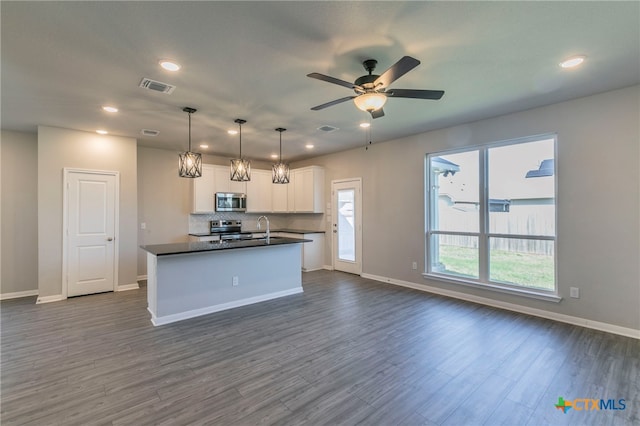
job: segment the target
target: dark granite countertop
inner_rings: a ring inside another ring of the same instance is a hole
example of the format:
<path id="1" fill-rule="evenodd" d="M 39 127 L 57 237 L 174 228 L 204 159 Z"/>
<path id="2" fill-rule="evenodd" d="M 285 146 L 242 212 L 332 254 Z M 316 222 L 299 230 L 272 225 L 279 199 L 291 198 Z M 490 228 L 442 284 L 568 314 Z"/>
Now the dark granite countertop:
<path id="1" fill-rule="evenodd" d="M 140 248 L 150 253 L 158 256 L 193 253 L 245 248 L 269 247 L 272 246 L 298 243 L 311 242 L 311 240 L 294 238 L 278 237 L 271 237 L 268 244 L 263 238 L 259 239 L 242 240 L 234 241 L 195 242 L 181 243 L 175 243 L 139 246 Z"/>
<path id="2" fill-rule="evenodd" d="M 278 228 L 276 229 L 272 229 L 269 231 L 273 233 L 278 232 L 298 234 L 304 234 L 325 233 L 325 231 L 308 230 L 300 229 Z M 207 232 L 205 233 L 189 233 L 190 236 L 201 237 L 205 237 L 219 235 L 222 233 L 213 233 Z M 261 230 L 255 229 L 257 230 L 245 230 L 240 232 L 240 234 L 246 234 L 263 233 L 267 232 L 263 229 Z"/>

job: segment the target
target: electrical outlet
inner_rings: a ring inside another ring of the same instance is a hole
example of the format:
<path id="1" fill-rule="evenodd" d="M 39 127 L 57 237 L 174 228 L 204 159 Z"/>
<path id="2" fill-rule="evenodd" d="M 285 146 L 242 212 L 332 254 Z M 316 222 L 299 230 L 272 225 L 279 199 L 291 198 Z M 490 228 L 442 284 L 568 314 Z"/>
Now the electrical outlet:
<path id="1" fill-rule="evenodd" d="M 233 276 L 232 279 L 232 286 L 238 286 L 239 284 L 239 277 L 237 276 Z"/>
<path id="2" fill-rule="evenodd" d="M 570 287 L 570 297 L 573 298 L 579 298 L 579 288 L 575 287 Z"/>
<path id="3" fill-rule="evenodd" d="M 413 270 L 417 270 L 417 262 L 414 261 L 412 264 L 412 268 Z"/>
<path id="4" fill-rule="evenodd" d="M 140 225 L 140 229 L 143 230 L 147 229 L 146 228 L 146 223 L 144 222 L 143 221 Z"/>

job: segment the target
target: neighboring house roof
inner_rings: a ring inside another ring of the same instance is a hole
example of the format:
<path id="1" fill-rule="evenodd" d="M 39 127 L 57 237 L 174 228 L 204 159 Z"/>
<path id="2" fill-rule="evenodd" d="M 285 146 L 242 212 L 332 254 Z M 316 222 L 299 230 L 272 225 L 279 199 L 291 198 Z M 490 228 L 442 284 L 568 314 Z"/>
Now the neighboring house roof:
<path id="1" fill-rule="evenodd" d="M 554 176 L 554 159 L 547 159 L 542 161 L 538 169 L 536 170 L 531 170 L 527 172 L 525 178 L 531 178 L 549 176 Z"/>
<path id="2" fill-rule="evenodd" d="M 459 165 L 447 160 L 440 157 L 432 157 L 431 160 L 431 167 L 434 172 L 439 173 L 443 173 L 444 177 L 446 177 L 450 174 L 453 176 L 456 172 L 460 171 Z"/>

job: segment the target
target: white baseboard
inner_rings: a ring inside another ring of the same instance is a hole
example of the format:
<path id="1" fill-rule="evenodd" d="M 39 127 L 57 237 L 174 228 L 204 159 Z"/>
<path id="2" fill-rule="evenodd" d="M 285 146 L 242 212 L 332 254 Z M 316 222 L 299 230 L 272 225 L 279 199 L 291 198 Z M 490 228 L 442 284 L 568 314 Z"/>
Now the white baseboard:
<path id="1" fill-rule="evenodd" d="M 32 290 L 16 292 L 6 293 L 0 294 L 0 300 L 5 300 L 19 298 L 34 296 L 38 296 L 38 290 L 36 289 L 37 290 Z"/>
<path id="2" fill-rule="evenodd" d="M 530 315 L 561 322 L 593 329 L 619 335 L 640 339 L 640 330 L 586 319 L 524 306 L 463 293 L 415 283 L 369 274 L 361 274 L 362 277 L 385 283 L 411 288 L 417 290 L 454 298 L 493 307 L 507 310 Z"/>
<path id="3" fill-rule="evenodd" d="M 181 313 L 169 315 L 161 317 L 157 317 L 148 309 L 152 316 L 151 322 L 155 326 L 159 326 L 195 317 L 243 306 L 291 295 L 304 292 L 301 286 L 293 289 L 277 292 L 230 302 L 193 310 Z"/>
<path id="4" fill-rule="evenodd" d="M 36 304 L 40 304 L 53 302 L 65 300 L 66 298 L 61 294 L 57 294 L 59 295 L 46 296 L 38 297 L 37 301 L 36 299 Z"/>
<path id="5" fill-rule="evenodd" d="M 134 283 L 132 284 L 119 285 L 117 288 L 117 292 L 124 291 L 140 289 L 138 283 Z"/>
<path id="6" fill-rule="evenodd" d="M 323 269 L 331 271 L 334 270 L 333 266 L 331 265 L 325 265 L 324 264 Z"/>
<path id="7" fill-rule="evenodd" d="M 146 280 L 148 279 L 148 275 L 141 275 L 137 276 L 137 281 Z"/>

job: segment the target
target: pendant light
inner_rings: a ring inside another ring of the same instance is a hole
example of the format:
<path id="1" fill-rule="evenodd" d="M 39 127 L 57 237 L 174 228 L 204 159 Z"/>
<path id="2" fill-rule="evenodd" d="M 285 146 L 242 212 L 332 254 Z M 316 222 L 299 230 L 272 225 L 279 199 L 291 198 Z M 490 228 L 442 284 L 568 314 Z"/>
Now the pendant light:
<path id="1" fill-rule="evenodd" d="M 236 119 L 234 123 L 238 123 L 239 127 L 239 135 L 240 147 L 239 158 L 231 160 L 230 180 L 235 181 L 250 181 L 251 179 L 250 175 L 251 169 L 250 161 L 242 158 L 242 134 L 241 130 L 242 128 L 242 124 L 246 123 L 246 120 L 240 119 Z"/>
<path id="2" fill-rule="evenodd" d="M 280 133 L 280 146 L 279 163 L 272 165 L 272 182 L 275 184 L 287 184 L 290 182 L 289 175 L 290 169 L 288 164 L 282 162 L 282 132 L 287 130 L 284 128 L 276 128 L 275 130 Z"/>
<path id="3" fill-rule="evenodd" d="M 188 107 L 184 107 L 183 111 L 188 113 L 189 121 L 189 147 L 188 151 L 179 154 L 179 176 L 186 178 L 197 178 L 202 176 L 202 155 L 191 151 L 191 114 L 197 111 L 195 108 Z"/>

